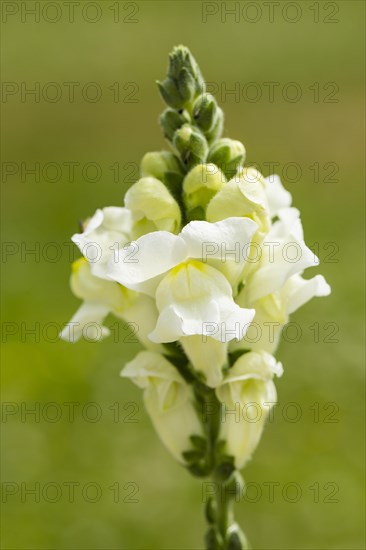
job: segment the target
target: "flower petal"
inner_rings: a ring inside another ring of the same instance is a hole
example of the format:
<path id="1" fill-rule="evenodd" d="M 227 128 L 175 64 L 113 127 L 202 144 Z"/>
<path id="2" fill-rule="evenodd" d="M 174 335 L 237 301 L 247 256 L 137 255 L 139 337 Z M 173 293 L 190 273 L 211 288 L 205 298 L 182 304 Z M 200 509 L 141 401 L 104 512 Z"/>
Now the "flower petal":
<path id="1" fill-rule="evenodd" d="M 309 280 L 304 280 L 301 276 L 295 275 L 289 279 L 284 290 L 288 296 L 288 304 L 287 311 L 289 315 L 301 307 L 314 297 L 328 296 L 331 292 L 331 288 L 322 275 L 317 275 Z"/>
<path id="2" fill-rule="evenodd" d="M 141 388 L 147 388 L 151 384 L 153 384 L 155 379 L 175 381 L 184 385 L 186 383 L 175 367 L 159 353 L 148 351 L 141 351 L 130 361 L 125 365 L 121 372 L 121 377 L 130 378 L 135 384 Z"/>
<path id="3" fill-rule="evenodd" d="M 83 336 L 90 341 L 98 341 L 109 335 L 110 331 L 107 327 L 102 326 L 102 322 L 109 312 L 109 308 L 99 303 L 94 303 L 84 302 L 77 311 L 70 321 L 65 327 L 60 334 L 60 339 L 73 343 L 79 340 Z"/>
<path id="4" fill-rule="evenodd" d="M 234 338 L 242 338 L 241 334 L 245 334 L 247 327 L 256 312 L 240 308 L 234 301 L 232 297 L 232 290 L 226 278 L 217 270 L 196 260 L 192 260 L 178 266 L 163 279 L 157 289 L 156 300 L 160 314 L 156 328 L 149 337 L 153 342 L 169 342 L 177 340 L 182 336 L 190 336 L 198 334 L 210 336 L 216 340 L 226 342 Z"/>
<path id="5" fill-rule="evenodd" d="M 131 289 L 135 289 L 145 293 L 153 295 L 157 285 L 160 281 L 159 276 L 163 274 L 181 262 L 184 261 L 187 255 L 187 247 L 182 238 L 169 232 L 161 231 L 156 231 L 143 236 L 131 243 L 118 250 L 109 262 L 107 274 L 110 278 Z"/>
<path id="6" fill-rule="evenodd" d="M 271 175 L 265 178 L 264 177 L 265 192 L 267 197 L 269 209 L 271 217 L 278 215 L 279 210 L 286 207 L 290 206 L 292 202 L 292 198 L 290 193 L 284 188 L 278 175 Z"/>
<path id="7" fill-rule="evenodd" d="M 194 221 L 185 226 L 181 233 L 181 236 L 187 244 L 189 258 L 198 258 L 219 270 L 223 273 L 233 286 L 242 272 L 248 255 L 248 248 L 253 236 L 258 228 L 258 224 L 248 218 L 233 217 L 215 223 L 211 223 L 204 221 Z"/>
<path id="8" fill-rule="evenodd" d="M 106 269 L 109 258 L 113 255 L 114 247 L 125 244 L 128 240 L 131 226 L 131 214 L 128 209 L 121 207 L 107 207 L 102 210 L 98 209 L 94 215 L 88 222 L 85 228 L 84 232 L 73 235 L 71 240 L 78 246 L 81 252 L 91 265 L 92 273 L 101 278 L 108 279 L 106 273 Z"/>

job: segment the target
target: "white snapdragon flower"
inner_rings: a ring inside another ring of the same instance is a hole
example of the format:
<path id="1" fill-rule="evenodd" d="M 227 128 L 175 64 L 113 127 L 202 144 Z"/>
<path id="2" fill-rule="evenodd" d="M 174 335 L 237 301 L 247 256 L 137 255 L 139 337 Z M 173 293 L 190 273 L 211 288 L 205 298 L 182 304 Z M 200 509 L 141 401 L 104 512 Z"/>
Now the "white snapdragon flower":
<path id="1" fill-rule="evenodd" d="M 199 260 L 223 273 L 233 287 L 246 264 L 248 248 L 258 225 L 250 219 L 232 217 L 216 223 L 211 223 L 204 221 L 193 221 L 184 227 L 179 236 L 163 231 L 158 231 L 147 234 L 119 250 L 109 262 L 108 271 L 108 276 L 129 288 L 154 296 L 157 288 L 166 273 L 180 264 L 192 260 Z"/>
<path id="2" fill-rule="evenodd" d="M 291 194 L 284 188 L 282 184 L 279 176 L 274 174 L 267 177 L 263 179 L 264 186 L 268 204 L 269 210 L 271 217 L 278 215 L 278 213 L 282 208 L 286 208 L 291 206 L 292 200 Z"/>
<path id="3" fill-rule="evenodd" d="M 255 307 L 256 313 L 253 323 L 254 336 L 249 334 L 240 342 L 233 342 L 230 349 L 261 349 L 273 353 L 277 346 L 282 328 L 289 320 L 289 316 L 313 297 L 318 296 L 326 296 L 330 294 L 330 288 L 323 276 L 318 275 L 309 280 L 302 279 L 301 274 L 306 268 L 319 265 L 319 261 L 315 254 L 306 246 L 303 237 L 303 232 L 298 210 L 294 208 L 285 208 L 278 212 L 279 220 L 273 224 L 271 230 L 262 243 L 262 255 L 260 260 L 250 273 L 242 290 L 236 298 L 237 303 L 242 307 Z"/>
<path id="4" fill-rule="evenodd" d="M 132 223 L 132 214 L 127 208 L 121 207 L 107 207 L 97 210 L 90 220 L 88 220 L 82 233 L 74 234 L 71 239 L 78 247 L 83 255 L 91 263 L 91 270 L 94 275 L 102 278 L 107 279 L 106 270 L 109 259 L 113 256 L 115 250 L 124 245 L 130 240 L 130 236 Z"/>
<path id="5" fill-rule="evenodd" d="M 253 334 L 247 334 L 242 341 L 233 343 L 231 349 L 241 349 L 264 350 L 270 353 L 274 353 L 278 346 L 282 330 L 285 324 L 289 322 L 290 315 L 309 301 L 314 297 L 319 297 L 328 296 L 332 290 L 322 275 L 317 275 L 310 279 L 306 280 L 301 275 L 297 274 L 290 277 L 281 289 L 258 300 L 255 304 L 256 313 L 252 324 L 253 330 Z M 237 297 L 237 302 L 244 308 L 246 303 L 244 292 Z"/>
<path id="6" fill-rule="evenodd" d="M 226 443 L 226 453 L 234 457 L 236 469 L 241 469 L 250 458 L 258 443 L 270 408 L 276 403 L 277 397 L 276 389 L 273 380 L 274 375 L 281 376 L 283 371 L 281 363 L 276 362 L 274 357 L 264 352 L 257 353 L 249 352 L 239 358 L 228 372 L 222 384 L 216 390 L 216 394 L 219 400 L 223 405 L 220 436 Z"/>
<path id="7" fill-rule="evenodd" d="M 154 300 L 148 296 L 140 295 L 136 292 L 126 288 L 114 281 L 102 279 L 93 275 L 91 266 L 85 258 L 81 258 L 73 263 L 70 281 L 71 288 L 74 294 L 84 302 L 60 334 L 61 339 L 71 342 L 75 342 L 84 337 L 89 340 L 94 341 L 100 340 L 109 335 L 109 329 L 102 324 L 105 317 L 110 313 L 123 320 L 131 322 L 136 337 L 149 349 L 162 350 L 161 346 L 154 344 L 147 336 L 155 326 L 158 317 L 158 313 Z"/>
<path id="8" fill-rule="evenodd" d="M 108 275 L 128 288 L 146 293 L 155 297 L 159 315 L 155 329 L 150 335 L 151 340 L 158 343 L 167 343 L 180 340 L 186 352 L 196 369 L 203 371 L 209 386 L 214 387 L 222 380 L 221 369 L 225 363 L 227 342 L 235 338 L 243 337 L 255 313 L 254 309 L 242 309 L 234 302 L 232 290 L 227 277 L 231 277 L 235 281 L 245 265 L 245 253 L 240 254 L 238 263 L 230 257 L 237 244 L 242 252 L 250 243 L 258 224 L 249 219 L 243 218 L 230 218 L 214 224 L 206 222 L 196 221 L 189 223 L 178 236 L 165 232 L 155 232 L 144 236 L 131 244 L 132 252 L 127 248 L 119 250 L 118 261 L 110 261 Z M 207 245 L 215 245 L 207 258 Z M 208 363 L 204 356 L 213 358 L 213 363 Z"/>
<path id="9" fill-rule="evenodd" d="M 142 351 L 131 361 L 127 363 L 121 373 L 122 377 L 130 378 L 135 384 L 144 390 L 144 403 L 159 437 L 167 448 L 180 463 L 185 463 L 183 453 L 192 449 L 191 436 L 203 436 L 203 429 L 194 407 L 192 390 L 171 363 L 160 354 L 152 352 Z"/>
<path id="10" fill-rule="evenodd" d="M 294 208 L 287 208 L 279 211 L 279 220 L 275 222 L 261 244 L 259 260 L 253 264 L 252 269 L 245 283 L 244 291 L 247 303 L 253 304 L 259 299 L 280 289 L 292 275 L 300 273 L 306 268 L 319 265 L 319 261 L 314 252 L 309 249 L 304 242 L 302 225 L 300 219 L 300 212 Z"/>

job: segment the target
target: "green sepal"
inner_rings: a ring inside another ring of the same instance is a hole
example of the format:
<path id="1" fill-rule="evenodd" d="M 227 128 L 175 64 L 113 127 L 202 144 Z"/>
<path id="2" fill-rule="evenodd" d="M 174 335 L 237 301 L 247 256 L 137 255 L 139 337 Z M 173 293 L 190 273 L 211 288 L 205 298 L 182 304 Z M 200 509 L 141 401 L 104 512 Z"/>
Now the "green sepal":
<path id="1" fill-rule="evenodd" d="M 196 450 L 189 450 L 183 452 L 182 455 L 185 461 L 189 464 L 193 464 L 201 460 L 204 456 L 204 451 Z"/>
<path id="2" fill-rule="evenodd" d="M 246 537 L 242 531 L 237 523 L 233 523 L 229 528 L 226 536 L 225 547 L 228 550 L 250 550 L 250 545 Z"/>
<path id="3" fill-rule="evenodd" d="M 179 154 L 183 164 L 187 170 L 191 170 L 194 166 L 205 162 L 208 151 L 208 145 L 204 136 L 200 130 L 188 124 L 185 124 L 175 132 L 173 139 L 173 144 Z"/>
<path id="4" fill-rule="evenodd" d="M 165 137 L 172 142 L 175 131 L 185 124 L 190 122 L 190 118 L 186 110 L 180 113 L 174 109 L 168 108 L 160 115 L 159 121 Z"/>
<path id="5" fill-rule="evenodd" d="M 206 218 L 205 219 L 206 214 L 204 209 L 200 206 L 197 207 L 187 212 L 187 220 L 188 222 L 196 220 L 204 221 Z"/>
<path id="6" fill-rule="evenodd" d="M 163 182 L 180 206 L 182 206 L 182 184 L 184 177 L 183 175 L 176 172 L 166 171 L 163 177 Z"/>
<path id="7" fill-rule="evenodd" d="M 195 462 L 197 463 L 192 463 L 187 465 L 186 467 L 187 469 L 193 476 L 201 478 L 209 476 L 210 470 L 205 462 Z"/>
<path id="8" fill-rule="evenodd" d="M 197 435 L 192 435 L 191 434 L 190 439 L 194 448 L 201 452 L 205 453 L 207 449 L 207 441 L 204 437 Z"/>
<path id="9" fill-rule="evenodd" d="M 224 546 L 223 540 L 221 536 L 214 527 L 209 527 L 205 535 L 205 539 L 206 549 L 209 550 L 221 550 L 225 547 Z"/>
<path id="10" fill-rule="evenodd" d="M 248 349 L 240 349 L 242 350 L 237 350 L 228 354 L 229 364 L 229 368 L 231 368 L 240 357 L 245 354 L 251 351 Z"/>
<path id="11" fill-rule="evenodd" d="M 217 123 L 219 118 L 223 116 L 223 112 L 219 108 L 216 101 L 214 97 L 210 94 L 205 93 L 198 97 L 195 101 L 193 108 L 193 119 L 195 123 L 204 133 L 209 132 L 215 127 Z"/>
<path id="12" fill-rule="evenodd" d="M 235 470 L 234 457 L 229 455 L 224 455 L 220 457 L 218 465 L 216 467 L 216 472 L 219 477 L 224 481 L 225 481 L 232 475 Z"/>
<path id="13" fill-rule="evenodd" d="M 217 120 L 212 129 L 206 132 L 205 136 L 210 146 L 214 143 L 214 142 L 222 137 L 224 126 L 224 113 L 220 107 L 218 107 L 219 117 L 218 115 Z"/>

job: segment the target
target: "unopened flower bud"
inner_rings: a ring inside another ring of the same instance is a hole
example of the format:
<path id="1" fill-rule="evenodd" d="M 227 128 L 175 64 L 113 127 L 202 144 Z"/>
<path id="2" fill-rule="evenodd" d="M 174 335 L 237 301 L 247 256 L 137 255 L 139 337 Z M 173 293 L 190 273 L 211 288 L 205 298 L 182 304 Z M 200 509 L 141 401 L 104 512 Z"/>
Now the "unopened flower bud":
<path id="1" fill-rule="evenodd" d="M 187 169 L 191 169 L 196 165 L 205 162 L 208 151 L 208 145 L 206 140 L 202 133 L 188 124 L 185 124 L 184 126 L 175 132 L 173 140 L 174 147 L 176 148 L 180 155 L 183 163 Z"/>
<path id="2" fill-rule="evenodd" d="M 276 361 L 274 357 L 264 352 L 248 352 L 240 357 L 229 370 L 223 382 L 216 390 L 216 394 L 219 400 L 223 405 L 223 412 L 225 419 L 220 428 L 220 438 L 226 442 L 226 452 L 228 456 L 233 457 L 236 469 L 241 469 L 251 457 L 259 442 L 269 409 L 276 401 L 276 389 L 273 381 L 274 375 L 281 375 L 282 365 Z M 233 409 L 239 402 L 240 410 L 252 410 L 238 420 L 230 417 L 229 411 Z M 258 420 L 252 422 L 248 420 L 253 413 L 253 405 L 256 412 Z M 239 439 L 238 433 L 242 434 Z"/>
<path id="3" fill-rule="evenodd" d="M 219 114 L 215 123 L 212 129 L 205 133 L 205 136 L 209 144 L 211 144 L 222 137 L 223 130 L 224 126 L 224 114 L 221 108 L 219 106 L 218 109 Z"/>
<path id="4" fill-rule="evenodd" d="M 166 172 L 182 173 L 182 167 L 179 160 L 173 153 L 166 151 L 162 151 L 158 152 L 150 152 L 145 154 L 141 162 L 141 176 L 151 176 L 158 179 L 162 181 L 164 180 L 164 176 Z"/>
<path id="5" fill-rule="evenodd" d="M 167 188 L 161 181 L 153 177 L 143 177 L 128 190 L 125 196 L 125 204 L 131 211 L 133 215 L 133 225 L 132 230 L 133 238 L 137 238 L 144 234 L 157 230 L 173 232 L 178 232 L 180 228 L 181 218 L 180 207 Z"/>
<path id="6" fill-rule="evenodd" d="M 223 547 L 223 542 L 222 538 L 220 534 L 215 527 L 211 526 L 210 526 L 207 531 L 205 535 L 205 539 L 206 547 L 207 548 L 211 550 L 221 550 Z"/>
<path id="7" fill-rule="evenodd" d="M 187 211 L 187 216 L 189 220 L 198 219 L 194 216 L 194 212 L 198 209 L 203 212 L 203 216 L 199 216 L 197 217 L 204 220 L 204 214 L 208 203 L 216 194 L 220 190 L 226 185 L 226 178 L 220 169 L 215 164 L 199 164 L 192 169 L 186 176 L 183 182 L 183 198 Z"/>
<path id="8" fill-rule="evenodd" d="M 223 127 L 223 111 L 219 108 L 215 99 L 211 94 L 206 93 L 199 96 L 195 101 L 193 108 L 193 118 L 198 127 L 203 131 L 206 137 L 210 135 L 210 139 L 214 134 L 217 139 L 217 131 L 214 132 L 215 129 Z"/>
<path id="9" fill-rule="evenodd" d="M 188 114 L 184 111 L 181 113 L 171 108 L 167 108 L 160 117 L 160 124 L 163 131 L 164 135 L 168 140 L 172 141 L 173 139 L 174 133 L 186 123 L 189 122 L 189 118 Z"/>
<path id="10" fill-rule="evenodd" d="M 238 524 L 234 523 L 229 527 L 226 538 L 226 546 L 227 550 L 247 550 L 250 548 L 247 540 L 244 534 L 241 530 Z"/>
<path id="11" fill-rule="evenodd" d="M 203 81 L 199 68 L 189 49 L 183 46 L 177 46 L 169 56 L 169 63 L 167 77 L 163 82 L 157 82 L 161 94 L 165 102 L 170 106 L 176 109 L 180 109 L 191 102 L 202 89 Z"/>
<path id="12" fill-rule="evenodd" d="M 179 462 L 186 466 L 187 462 L 184 457 L 185 451 L 191 448 L 191 433 L 203 436 L 203 431 L 194 406 L 192 391 L 173 364 L 167 360 L 164 356 L 154 352 L 142 351 L 126 365 L 120 376 L 129 378 L 138 386 L 144 390 L 144 402 L 153 424 L 159 436 L 166 447 Z"/>
<path id="13" fill-rule="evenodd" d="M 210 149 L 208 157 L 208 161 L 213 163 L 220 167 L 228 179 L 232 178 L 235 174 L 239 166 L 244 162 L 246 153 L 244 146 L 241 142 L 227 138 L 222 138 L 215 143 Z"/>
<path id="14" fill-rule="evenodd" d="M 207 522 L 212 525 L 216 522 L 217 514 L 217 508 L 216 503 L 213 497 L 211 496 L 210 496 L 207 501 L 205 508 L 205 514 Z"/>

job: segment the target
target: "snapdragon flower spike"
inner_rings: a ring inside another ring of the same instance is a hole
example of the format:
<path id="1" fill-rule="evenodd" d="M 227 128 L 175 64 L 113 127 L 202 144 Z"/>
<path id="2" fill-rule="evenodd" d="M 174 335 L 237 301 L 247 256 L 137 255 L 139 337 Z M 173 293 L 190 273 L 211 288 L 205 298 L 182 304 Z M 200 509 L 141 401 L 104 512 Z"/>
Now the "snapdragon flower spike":
<path id="1" fill-rule="evenodd" d="M 173 150 L 147 153 L 142 159 L 140 179 L 125 193 L 125 206 L 107 207 L 97 211 L 72 238 L 83 255 L 72 267 L 71 288 L 82 304 L 60 336 L 73 343 L 85 335 L 92 340 L 106 336 L 109 330 L 101 324 L 109 313 L 132 323 L 137 330 L 136 335 L 146 349 L 125 365 L 122 376 L 130 379 L 143 390 L 145 407 L 160 438 L 175 458 L 197 477 L 211 475 L 219 485 L 216 497 L 207 505 L 208 528 L 206 542 L 209 549 L 244 550 L 250 546 L 233 518 L 232 507 L 240 470 L 249 461 L 259 442 L 269 410 L 277 400 L 274 378 L 282 375 L 282 366 L 274 357 L 283 326 L 288 322 L 291 314 L 313 297 L 329 295 L 331 289 L 321 274 L 304 279 L 303 271 L 320 263 L 305 243 L 299 211 L 292 206 L 292 198 L 277 175 L 265 177 L 256 169 L 245 165 L 246 151 L 242 142 L 222 136 L 224 116 L 214 97 L 205 92 L 202 73 L 187 47 L 177 46 L 170 56 L 167 78 L 157 86 L 168 107 L 160 117 L 161 127 Z M 249 330 L 254 322 L 260 338 L 249 337 Z M 246 418 L 251 403 L 255 420 Z"/>

